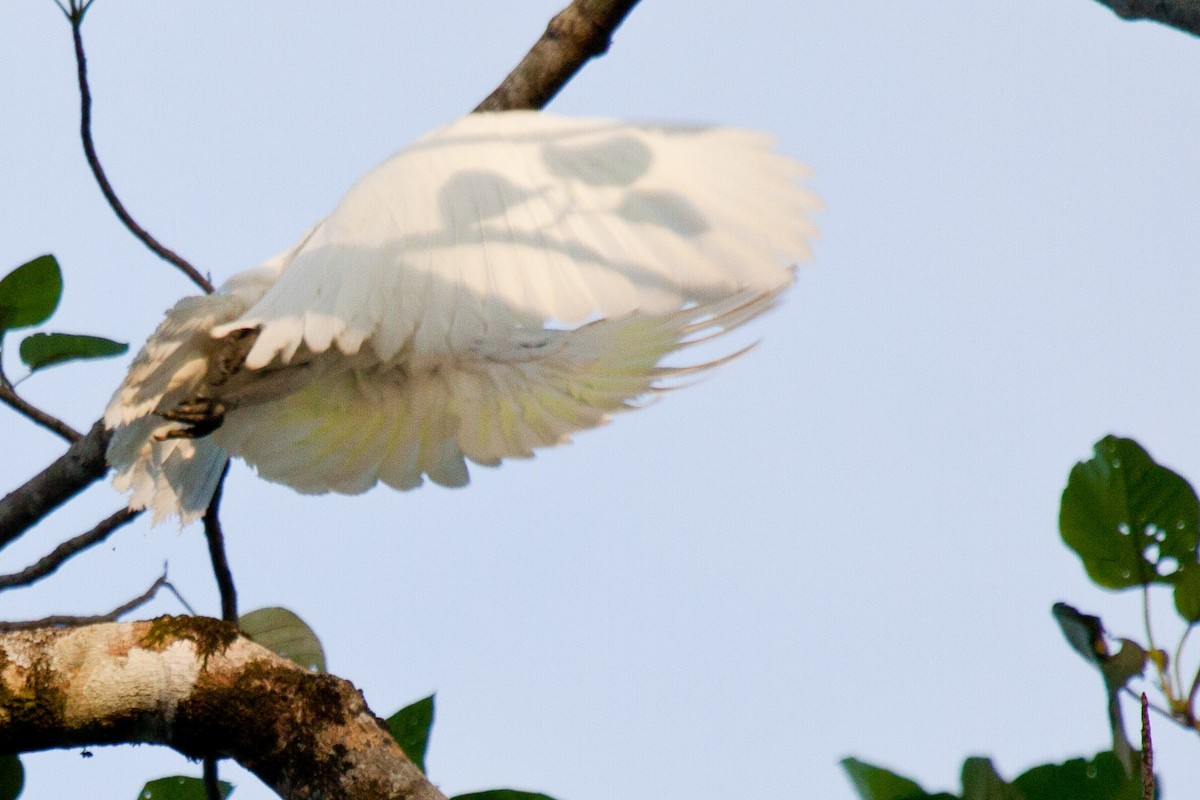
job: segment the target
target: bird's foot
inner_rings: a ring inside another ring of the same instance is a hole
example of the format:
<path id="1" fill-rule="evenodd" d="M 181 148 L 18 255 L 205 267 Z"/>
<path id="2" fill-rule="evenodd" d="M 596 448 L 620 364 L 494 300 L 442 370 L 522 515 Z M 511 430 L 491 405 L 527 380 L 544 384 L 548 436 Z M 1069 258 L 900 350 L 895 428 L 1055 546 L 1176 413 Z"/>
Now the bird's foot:
<path id="1" fill-rule="evenodd" d="M 180 403 L 166 411 L 160 412 L 159 416 L 171 421 L 184 423 L 184 427 L 172 429 L 156 435 L 156 439 L 161 440 L 180 438 L 194 439 L 209 435 L 223 424 L 226 411 L 225 403 L 212 398 L 196 397 Z"/>

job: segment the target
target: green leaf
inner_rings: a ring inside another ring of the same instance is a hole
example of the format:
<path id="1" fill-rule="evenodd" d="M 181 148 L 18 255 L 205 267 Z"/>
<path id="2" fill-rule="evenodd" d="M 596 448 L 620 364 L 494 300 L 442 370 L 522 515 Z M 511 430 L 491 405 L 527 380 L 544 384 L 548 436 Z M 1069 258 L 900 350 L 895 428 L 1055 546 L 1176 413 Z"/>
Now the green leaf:
<path id="1" fill-rule="evenodd" d="M 56 259 L 51 255 L 43 255 L 20 266 L 0 280 L 0 334 L 7 330 L 32 326 L 42 323 L 52 315 L 62 295 L 62 274 Z"/>
<path id="2" fill-rule="evenodd" d="M 33 371 L 73 360 L 111 357 L 121 355 L 128 351 L 128 345 L 105 338 L 86 335 L 55 333 L 36 333 L 22 340 L 19 350 L 21 360 Z"/>
<path id="3" fill-rule="evenodd" d="M 858 795 L 861 800 L 917 800 L 930 797 L 920 786 L 911 780 L 896 774 L 886 769 L 860 761 L 854 758 L 845 758 L 840 763 L 850 779 Z"/>
<path id="4" fill-rule="evenodd" d="M 485 791 L 468 793 L 455 796 L 450 800 L 555 800 L 545 794 L 509 789 L 496 789 Z"/>
<path id="5" fill-rule="evenodd" d="M 1181 617 L 1189 622 L 1200 621 L 1200 566 L 1193 564 L 1182 565 L 1179 573 L 1175 576 L 1174 587 L 1174 604 Z"/>
<path id="6" fill-rule="evenodd" d="M 1104 587 L 1118 589 L 1154 583 L 1176 583 L 1197 564 L 1197 543 L 1200 539 L 1200 503 L 1187 480 L 1156 462 L 1133 440 L 1108 436 L 1095 445 L 1095 458 L 1074 465 L 1062 497 L 1059 526 L 1064 542 L 1079 555 L 1091 580 Z"/>
<path id="7" fill-rule="evenodd" d="M 173 776 L 158 779 L 145 784 L 139 795 L 139 800 L 208 800 L 203 780 L 193 777 Z M 228 797 L 235 787 L 224 781 L 220 781 L 221 795 L 224 798 Z"/>
<path id="8" fill-rule="evenodd" d="M 23 767 L 17 755 L 2 755 L 0 759 L 0 800 L 14 800 L 20 795 L 23 788 L 24 780 Z"/>
<path id="9" fill-rule="evenodd" d="M 1019 790 L 999 777 L 989 759 L 978 757 L 970 757 L 963 763 L 962 774 L 963 800 L 1026 800 Z"/>
<path id="10" fill-rule="evenodd" d="M 435 714 L 435 696 L 431 695 L 403 708 L 387 719 L 387 723 L 392 736 L 406 754 L 424 774 L 426 770 L 424 762 Z"/>
<path id="11" fill-rule="evenodd" d="M 1060 764 L 1050 764 L 1034 767 L 1015 779 L 1012 784 L 1019 789 L 1026 800 L 1112 800 L 1140 800 L 1142 793 L 1140 778 L 1136 775 L 1132 777 L 1128 776 L 1116 755 L 1111 752 L 1100 752 L 1091 762 L 1082 758 L 1072 759 Z"/>
<path id="12" fill-rule="evenodd" d="M 292 611 L 278 607 L 269 607 L 250 612 L 239 619 L 238 624 L 244 634 L 252 640 L 276 653 L 305 667 L 323 673 L 326 668 L 325 656 L 319 640 L 311 628 Z"/>

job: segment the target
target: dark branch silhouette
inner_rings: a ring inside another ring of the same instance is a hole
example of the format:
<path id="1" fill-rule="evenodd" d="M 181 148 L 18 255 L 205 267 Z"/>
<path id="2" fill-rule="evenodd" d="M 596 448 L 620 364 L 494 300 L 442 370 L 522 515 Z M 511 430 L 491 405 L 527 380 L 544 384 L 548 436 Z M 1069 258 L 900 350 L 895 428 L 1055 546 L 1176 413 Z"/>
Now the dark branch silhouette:
<path id="1" fill-rule="evenodd" d="M 1200 0 L 1096 0 L 1120 17 L 1129 20 L 1149 20 L 1161 23 L 1196 36 L 1200 36 Z"/>

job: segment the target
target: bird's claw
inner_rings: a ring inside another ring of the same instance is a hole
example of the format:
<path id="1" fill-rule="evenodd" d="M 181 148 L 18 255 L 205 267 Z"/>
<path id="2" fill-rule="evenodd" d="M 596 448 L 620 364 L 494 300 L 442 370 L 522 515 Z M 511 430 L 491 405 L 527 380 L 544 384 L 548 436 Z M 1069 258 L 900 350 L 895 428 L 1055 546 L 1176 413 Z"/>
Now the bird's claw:
<path id="1" fill-rule="evenodd" d="M 183 423 L 184 427 L 171 429 L 156 435 L 156 439 L 163 440 L 179 438 L 194 439 L 209 435 L 223 424 L 226 410 L 225 403 L 211 398 L 197 397 L 182 402 L 170 409 L 159 413 L 159 416 L 171 421 Z"/>

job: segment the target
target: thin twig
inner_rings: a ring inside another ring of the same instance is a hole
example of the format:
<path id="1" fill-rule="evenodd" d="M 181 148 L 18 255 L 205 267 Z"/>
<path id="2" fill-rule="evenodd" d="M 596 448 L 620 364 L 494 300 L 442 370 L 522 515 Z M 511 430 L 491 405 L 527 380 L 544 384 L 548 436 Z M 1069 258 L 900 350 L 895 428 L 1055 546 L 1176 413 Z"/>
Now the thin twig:
<path id="1" fill-rule="evenodd" d="M 202 522 L 212 564 L 214 576 L 221 596 L 222 620 L 236 624 L 238 619 L 236 589 L 224 547 L 223 534 L 219 519 L 219 508 L 223 492 L 224 483 L 229 471 L 229 464 L 227 460 L 207 509 L 203 515 Z"/>
<path id="2" fill-rule="evenodd" d="M 612 34 L 639 0 L 574 0 L 571 4 L 553 17 L 544 33 L 522 60 L 497 88 L 475 108 L 476 112 L 543 108 L 589 59 L 604 54 L 610 46 Z"/>
<path id="3" fill-rule="evenodd" d="M 1155 778 L 1153 768 L 1153 754 L 1147 694 L 1141 693 L 1141 739 L 1142 749 L 1140 763 L 1140 772 L 1143 791 L 1142 796 L 1144 800 L 1154 800 L 1155 794 Z"/>
<path id="4" fill-rule="evenodd" d="M 186 611 L 188 615 L 194 617 L 198 616 L 192 607 L 183 596 L 175 587 L 172 583 L 167 582 L 162 586 L 171 593 Z M 164 564 L 164 574 L 166 568 Z"/>
<path id="5" fill-rule="evenodd" d="M 96 151 L 91 130 L 91 108 L 92 100 L 88 81 L 86 60 L 81 29 L 85 13 L 90 6 L 90 1 L 80 6 L 73 0 L 69 5 L 70 11 L 64 10 L 71 25 L 76 59 L 81 108 L 80 134 L 87 162 L 102 193 L 113 211 L 129 231 L 151 251 L 177 268 L 206 293 L 212 293 L 214 288 L 211 282 L 186 260 L 162 244 L 136 222 L 115 193 L 103 169 Z"/>
<path id="6" fill-rule="evenodd" d="M 47 555 L 30 566 L 16 573 L 0 576 L 0 591 L 10 588 L 29 585 L 57 570 L 65 561 L 84 550 L 103 541 L 115 531 L 141 514 L 141 510 L 135 511 L 123 508 L 99 523 L 92 529 L 60 544 Z"/>
<path id="7" fill-rule="evenodd" d="M 150 601 L 161 587 L 171 587 L 164 572 L 145 593 L 103 615 L 81 616 L 55 615 L 36 620 L 9 622 L 0 622 L 0 632 L 8 632 L 53 627 L 72 627 L 116 621 L 122 615 L 136 609 Z"/>

